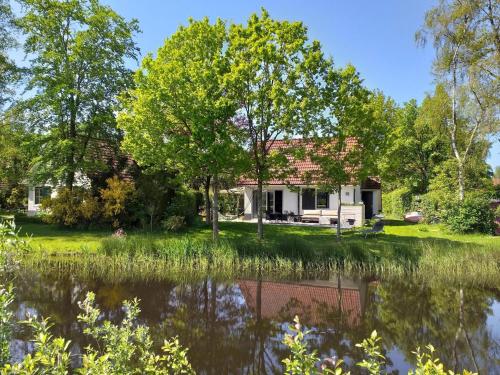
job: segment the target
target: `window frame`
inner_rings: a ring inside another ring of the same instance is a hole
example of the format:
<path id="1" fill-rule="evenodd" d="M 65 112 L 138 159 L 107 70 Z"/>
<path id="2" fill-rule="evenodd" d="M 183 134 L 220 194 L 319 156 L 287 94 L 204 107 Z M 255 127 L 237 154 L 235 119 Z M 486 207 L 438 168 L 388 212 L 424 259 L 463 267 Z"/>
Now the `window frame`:
<path id="1" fill-rule="evenodd" d="M 316 209 L 328 209 L 330 208 L 329 201 L 330 196 L 329 192 L 326 191 L 322 191 L 318 189 L 316 189 Z M 325 204 L 320 206 L 319 203 L 319 199 L 323 199 L 324 197 L 325 201 Z M 319 198 L 320 194 L 323 195 L 323 194 L 326 195 L 322 198 Z"/>
<path id="2" fill-rule="evenodd" d="M 52 191 L 51 187 L 47 186 L 38 186 L 34 187 L 34 201 L 35 205 L 40 205 L 43 199 L 51 196 Z"/>

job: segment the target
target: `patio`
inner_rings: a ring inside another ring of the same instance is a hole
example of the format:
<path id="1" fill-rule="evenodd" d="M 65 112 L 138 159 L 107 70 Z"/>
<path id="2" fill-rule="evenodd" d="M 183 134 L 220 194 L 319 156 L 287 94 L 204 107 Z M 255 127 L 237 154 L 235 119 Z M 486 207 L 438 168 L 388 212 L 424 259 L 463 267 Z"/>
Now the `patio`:
<path id="1" fill-rule="evenodd" d="M 267 225 L 295 226 L 308 227 L 337 228 L 336 223 L 332 224 L 324 224 L 317 222 L 305 222 L 288 220 L 270 219 L 264 219 L 263 223 Z M 220 221 L 232 222 L 236 222 L 257 223 L 259 219 L 255 218 L 249 219 L 245 219 L 241 216 L 239 217 L 220 215 Z M 355 227 L 354 223 L 350 220 L 341 222 L 341 229 L 351 229 Z"/>

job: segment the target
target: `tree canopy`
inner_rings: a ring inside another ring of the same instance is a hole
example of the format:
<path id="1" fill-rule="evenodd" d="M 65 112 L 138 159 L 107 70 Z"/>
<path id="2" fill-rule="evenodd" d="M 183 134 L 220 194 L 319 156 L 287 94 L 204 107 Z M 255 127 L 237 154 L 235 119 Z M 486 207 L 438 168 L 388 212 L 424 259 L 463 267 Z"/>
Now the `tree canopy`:
<path id="1" fill-rule="evenodd" d="M 71 0 L 62 2 L 55 0 L 20 0 L 24 13 L 17 22 L 26 37 L 24 48 L 30 63 L 27 93 L 32 94 L 19 105 L 24 111 L 24 120 L 29 123 L 33 131 L 40 134 L 39 155 L 34 161 L 34 176 L 40 180 L 64 181 L 67 188 L 72 188 L 77 172 L 84 172 L 95 167 L 96 159 L 89 154 L 89 144 L 96 139 L 111 142 L 120 138 L 116 129 L 114 111 L 116 107 L 118 94 L 131 84 L 131 72 L 126 66 L 126 59 L 136 59 L 138 50 L 132 37 L 139 31 L 136 20 L 128 22 L 109 7 L 102 5 L 96 0 Z"/>
<path id="2" fill-rule="evenodd" d="M 218 20 L 212 25 L 206 17 L 200 21 L 190 20 L 189 25 L 178 29 L 159 50 L 156 58 L 151 55 L 147 55 L 135 76 L 135 87 L 123 99 L 125 110 L 119 115 L 119 127 L 125 131 L 124 147 L 143 165 L 157 168 L 166 167 L 178 170 L 186 180 L 200 177 L 213 179 L 214 191 L 214 207 L 213 212 L 214 236 L 217 236 L 218 205 L 217 201 L 219 185 L 222 178 L 233 175 L 240 168 L 241 152 L 238 130 L 232 122 L 236 107 L 236 102 L 228 96 L 223 84 L 224 77 L 230 71 L 226 54 L 227 35 L 225 22 Z"/>
<path id="3" fill-rule="evenodd" d="M 288 139 L 297 134 L 301 124 L 310 123 L 317 112 L 317 102 L 318 90 L 317 81 L 324 67 L 324 59 L 319 41 L 310 42 L 307 35 L 307 29 L 301 22 L 278 21 L 271 18 L 267 11 L 263 9 L 260 15 L 252 14 L 245 25 L 234 24 L 230 26 L 228 51 L 230 64 L 230 71 L 225 80 L 228 89 L 239 105 L 237 112 L 239 125 L 246 135 L 246 144 L 249 153 L 250 169 L 250 177 L 257 179 L 258 231 L 259 238 L 263 237 L 263 217 L 262 196 L 263 186 L 270 179 L 275 163 L 287 162 L 278 152 L 273 154 L 269 151 L 278 138 Z"/>
<path id="4" fill-rule="evenodd" d="M 499 75 L 500 71 L 500 33 L 499 2 L 490 0 L 440 0 L 438 4 L 426 13 L 424 28 L 417 35 L 417 39 L 424 42 L 431 38 L 436 50 L 436 57 L 434 63 L 434 71 L 439 81 L 448 92 L 450 110 L 443 127 L 450 143 L 452 154 L 455 159 L 457 168 L 458 196 L 462 201 L 465 193 L 465 171 L 473 149 L 493 135 L 498 134 L 500 129 L 499 112 L 500 104 L 498 94 L 500 87 Z"/>
<path id="5" fill-rule="evenodd" d="M 9 50 L 17 45 L 16 39 L 14 38 L 15 20 L 10 4 L 9 0 L 0 0 L 0 108 L 10 99 L 12 94 L 11 87 L 12 82 L 16 80 L 17 76 L 18 70 L 13 60 L 9 56 Z"/>

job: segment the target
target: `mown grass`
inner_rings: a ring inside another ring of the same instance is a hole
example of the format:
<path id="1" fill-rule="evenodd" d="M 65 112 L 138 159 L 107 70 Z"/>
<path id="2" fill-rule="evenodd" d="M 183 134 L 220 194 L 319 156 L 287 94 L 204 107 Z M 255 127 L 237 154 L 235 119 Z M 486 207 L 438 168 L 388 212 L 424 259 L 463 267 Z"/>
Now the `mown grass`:
<path id="1" fill-rule="evenodd" d="M 389 220 L 385 228 L 385 234 L 374 236 L 366 240 L 356 231 L 346 231 L 343 236 L 343 242 L 362 244 L 370 243 L 373 248 L 380 248 L 386 246 L 410 247 L 421 242 L 442 246 L 460 247 L 469 244 L 487 248 L 500 248 L 500 237 L 477 234 L 458 235 L 448 232 L 443 225 L 408 224 L 398 220 Z M 96 252 L 101 246 L 102 240 L 110 237 L 112 232 L 108 229 L 96 229 L 90 230 L 62 228 L 58 226 L 32 222 L 22 222 L 17 222 L 21 227 L 23 234 L 32 236 L 31 242 L 34 248 L 52 252 Z M 308 244 L 311 249 L 330 245 L 336 243 L 333 228 L 276 225 L 265 225 L 265 242 L 302 241 Z M 179 233 L 128 231 L 128 239 L 141 238 L 152 238 L 158 240 L 181 238 L 187 236 L 193 240 L 211 240 L 211 229 L 206 226 L 198 226 Z M 256 241 L 256 223 L 225 222 L 221 224 L 220 236 L 224 240 Z"/>
<path id="2" fill-rule="evenodd" d="M 366 239 L 359 232 L 351 231 L 345 233 L 342 242 L 336 242 L 332 228 L 266 225 L 266 241 L 257 241 L 255 234 L 255 225 L 244 223 L 221 223 L 221 242 L 216 246 L 210 241 L 211 233 L 209 227 L 197 227 L 178 234 L 131 232 L 123 239 L 112 238 L 109 231 L 91 231 L 63 230 L 56 227 L 32 223 L 22 227 L 26 234 L 31 233 L 35 250 L 25 259 L 25 263 L 38 267 L 68 268 L 78 272 L 113 275 L 117 278 L 138 274 L 157 279 L 167 274 L 193 275 L 210 273 L 230 277 L 260 274 L 291 277 L 305 273 L 336 272 L 384 276 L 402 276 L 410 274 L 419 277 L 495 285 L 500 281 L 500 239 L 489 236 L 475 235 L 454 235 L 446 232 L 442 226 L 408 225 L 400 221 L 389 221 L 385 233 Z"/>

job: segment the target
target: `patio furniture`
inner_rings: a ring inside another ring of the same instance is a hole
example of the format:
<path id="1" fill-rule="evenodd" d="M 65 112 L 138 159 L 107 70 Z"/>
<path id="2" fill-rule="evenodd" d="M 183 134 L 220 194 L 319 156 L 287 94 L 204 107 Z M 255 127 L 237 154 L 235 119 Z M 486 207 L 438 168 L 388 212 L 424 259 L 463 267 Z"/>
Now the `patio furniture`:
<path id="1" fill-rule="evenodd" d="M 375 222 L 372 228 L 364 231 L 362 232 L 364 235 L 366 239 L 369 234 L 371 234 L 382 233 L 384 230 L 384 224 L 382 221 L 379 221 Z"/>
<path id="2" fill-rule="evenodd" d="M 319 223 L 319 219 L 321 215 L 321 210 L 304 210 L 304 212 L 302 216 L 302 222 L 314 222 Z"/>
<path id="3" fill-rule="evenodd" d="M 322 209 L 320 210 L 304 210 L 302 217 L 302 222 L 311 222 L 318 223 L 322 225 L 327 225 L 331 223 L 331 219 L 337 217 L 337 211 L 329 209 Z"/>

